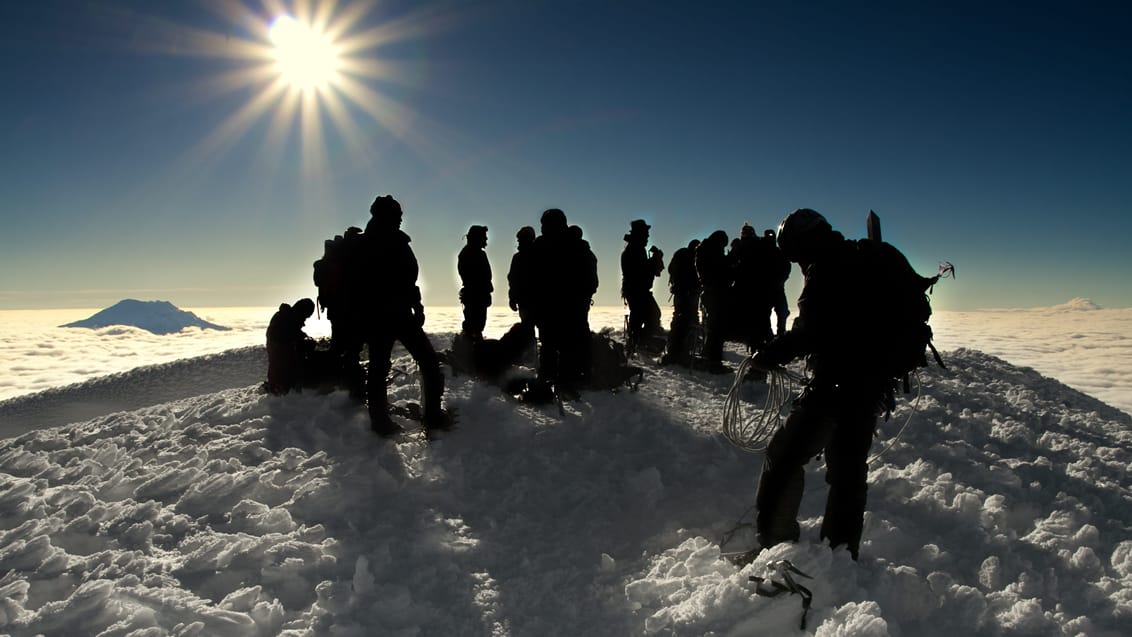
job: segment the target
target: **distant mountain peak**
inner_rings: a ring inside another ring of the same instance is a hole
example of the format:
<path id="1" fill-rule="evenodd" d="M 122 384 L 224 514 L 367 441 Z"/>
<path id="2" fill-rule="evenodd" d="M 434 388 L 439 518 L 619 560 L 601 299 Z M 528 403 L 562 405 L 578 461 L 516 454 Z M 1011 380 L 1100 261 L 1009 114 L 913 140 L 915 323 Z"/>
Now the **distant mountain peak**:
<path id="1" fill-rule="evenodd" d="M 1064 304 L 1056 306 L 1052 309 L 1060 310 L 1077 311 L 1090 311 L 1102 309 L 1101 307 L 1088 298 L 1077 297 Z"/>
<path id="2" fill-rule="evenodd" d="M 97 329 L 113 325 L 133 326 L 157 334 L 169 334 L 179 332 L 188 327 L 225 331 L 231 329 L 201 319 L 191 312 L 181 310 L 168 301 L 141 301 L 133 299 L 125 299 L 85 319 L 62 325 L 59 327 L 76 327 Z"/>

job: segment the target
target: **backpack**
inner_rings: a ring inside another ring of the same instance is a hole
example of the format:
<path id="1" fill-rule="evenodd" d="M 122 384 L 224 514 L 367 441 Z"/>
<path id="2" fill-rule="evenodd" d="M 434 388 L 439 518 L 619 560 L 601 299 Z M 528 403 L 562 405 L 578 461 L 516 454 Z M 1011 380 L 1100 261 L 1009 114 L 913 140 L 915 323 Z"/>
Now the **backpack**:
<path id="1" fill-rule="evenodd" d="M 635 390 L 637 385 L 643 377 L 643 369 L 628 363 L 629 357 L 624 345 L 612 338 L 612 328 L 605 328 L 598 332 L 592 332 L 591 337 L 590 360 L 591 373 L 588 384 L 589 388 L 615 391 L 625 385 Z M 636 383 L 632 380 L 636 376 Z"/>
<path id="2" fill-rule="evenodd" d="M 628 356 L 624 345 L 612 338 L 612 328 L 605 328 L 599 332 L 592 332 L 590 342 L 590 375 L 584 389 L 618 391 L 621 387 L 626 386 L 635 391 L 643 375 L 643 368 L 628 365 Z M 562 407 L 558 387 L 549 380 L 537 378 L 514 377 L 503 381 L 504 391 L 520 402 L 530 404 L 541 404 L 558 403 L 560 413 L 565 413 Z"/>
<path id="3" fill-rule="evenodd" d="M 931 352 L 934 359 L 941 368 L 947 369 L 932 341 L 933 335 L 929 322 L 932 312 L 928 293 L 940 276 L 923 277 L 914 270 L 904 255 L 891 244 L 875 239 L 856 240 L 857 251 L 862 260 L 865 280 L 869 281 L 873 292 L 871 300 L 876 306 L 876 317 L 872 337 L 885 344 L 877 349 L 877 368 L 887 376 L 902 381 L 905 393 L 909 392 L 909 378 L 913 371 L 928 365 L 927 352 Z"/>
<path id="4" fill-rule="evenodd" d="M 534 334 L 531 328 L 521 323 L 516 323 L 499 339 L 487 338 L 473 339 L 460 332 L 454 337 L 451 348 L 443 353 L 442 357 L 453 369 L 454 374 L 458 371 L 491 381 L 498 381 L 513 367 L 521 363 L 524 354 L 535 346 Z"/>
<path id="5" fill-rule="evenodd" d="M 334 307 L 348 294 L 346 277 L 351 262 L 356 256 L 357 246 L 361 243 L 362 230 L 355 227 L 349 227 L 343 235 L 338 235 L 324 242 L 324 256 L 313 263 L 313 281 L 319 292 L 317 299 L 320 305 L 325 309 Z"/>

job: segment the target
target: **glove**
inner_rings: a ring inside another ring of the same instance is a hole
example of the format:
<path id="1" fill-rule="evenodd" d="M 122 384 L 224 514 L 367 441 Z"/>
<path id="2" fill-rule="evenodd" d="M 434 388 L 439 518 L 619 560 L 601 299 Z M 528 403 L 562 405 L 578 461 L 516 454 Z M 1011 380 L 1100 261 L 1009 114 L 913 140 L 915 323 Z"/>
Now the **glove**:
<path id="1" fill-rule="evenodd" d="M 418 325 L 423 327 L 425 320 L 425 315 L 423 306 L 419 306 L 414 309 L 414 317 Z"/>
<path id="2" fill-rule="evenodd" d="M 518 311 L 518 307 L 516 302 L 514 301 L 510 301 L 509 306 L 512 311 Z"/>

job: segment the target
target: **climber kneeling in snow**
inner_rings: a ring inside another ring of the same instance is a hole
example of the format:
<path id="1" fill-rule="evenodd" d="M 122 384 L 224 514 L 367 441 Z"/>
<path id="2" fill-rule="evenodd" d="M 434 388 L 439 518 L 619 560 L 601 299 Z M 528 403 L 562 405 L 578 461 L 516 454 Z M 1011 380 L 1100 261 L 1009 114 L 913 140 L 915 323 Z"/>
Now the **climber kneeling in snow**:
<path id="1" fill-rule="evenodd" d="M 266 388 L 272 394 L 284 394 L 294 389 L 300 389 L 303 383 L 308 359 L 315 348 L 315 342 L 302 331 L 305 321 L 314 313 L 315 307 L 314 302 L 308 298 L 301 298 L 292 305 L 283 302 L 270 321 L 266 336 L 266 343 L 268 358 L 268 376 Z"/>
<path id="2" fill-rule="evenodd" d="M 867 459 L 878 416 L 893 405 L 895 382 L 885 363 L 886 351 L 893 348 L 892 337 L 884 329 L 885 286 L 874 274 L 868 240 L 852 241 L 835 231 L 821 214 L 809 209 L 798 209 L 788 215 L 778 228 L 777 241 L 785 257 L 800 265 L 805 278 L 798 304 L 798 316 L 791 329 L 768 342 L 753 359 L 754 366 L 769 371 L 805 355 L 811 378 L 796 401 L 783 427 L 774 434 L 768 446 L 756 497 L 758 542 L 762 549 L 787 541 L 798 541 L 800 533 L 797 517 L 803 493 L 804 466 L 812 457 L 824 452 L 829 490 L 820 535 L 834 548 L 844 545 L 855 560 L 859 553 L 867 491 Z M 899 254 L 893 247 L 883 244 L 885 250 Z"/>

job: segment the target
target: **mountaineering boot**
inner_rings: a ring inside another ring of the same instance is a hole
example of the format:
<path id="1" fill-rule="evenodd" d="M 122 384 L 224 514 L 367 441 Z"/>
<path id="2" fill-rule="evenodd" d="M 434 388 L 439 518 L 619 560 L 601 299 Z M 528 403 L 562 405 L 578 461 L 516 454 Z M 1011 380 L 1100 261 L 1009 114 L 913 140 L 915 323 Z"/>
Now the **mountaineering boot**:
<path id="1" fill-rule="evenodd" d="M 426 439 L 431 440 L 437 440 L 440 436 L 440 432 L 444 432 L 452 430 L 455 424 L 455 419 L 449 411 L 442 409 L 438 409 L 431 413 L 423 415 L 421 419 L 422 424 L 425 430 Z"/>
<path id="2" fill-rule="evenodd" d="M 518 397 L 521 402 L 536 404 L 548 404 L 556 402 L 558 398 L 554 384 L 545 378 L 535 378 L 526 383 L 520 390 Z"/>
<path id="3" fill-rule="evenodd" d="M 741 568 L 753 562 L 764 549 L 762 546 L 757 546 L 750 550 L 731 557 L 729 559 L 731 563 Z"/>
<path id="4" fill-rule="evenodd" d="M 666 350 L 656 364 L 663 366 L 672 365 L 676 365 L 690 369 L 693 365 L 693 358 L 690 354 L 681 352 L 679 353 Z"/>
<path id="5" fill-rule="evenodd" d="M 374 432 L 383 437 L 390 437 L 403 432 L 405 430 L 400 425 L 393 421 L 391 417 L 383 410 L 379 411 L 370 409 L 371 424 L 371 428 Z"/>
<path id="6" fill-rule="evenodd" d="M 439 409 L 431 413 L 424 414 L 421 419 L 423 427 L 428 430 L 449 430 L 453 428 L 454 423 L 452 418 L 447 410 Z"/>

